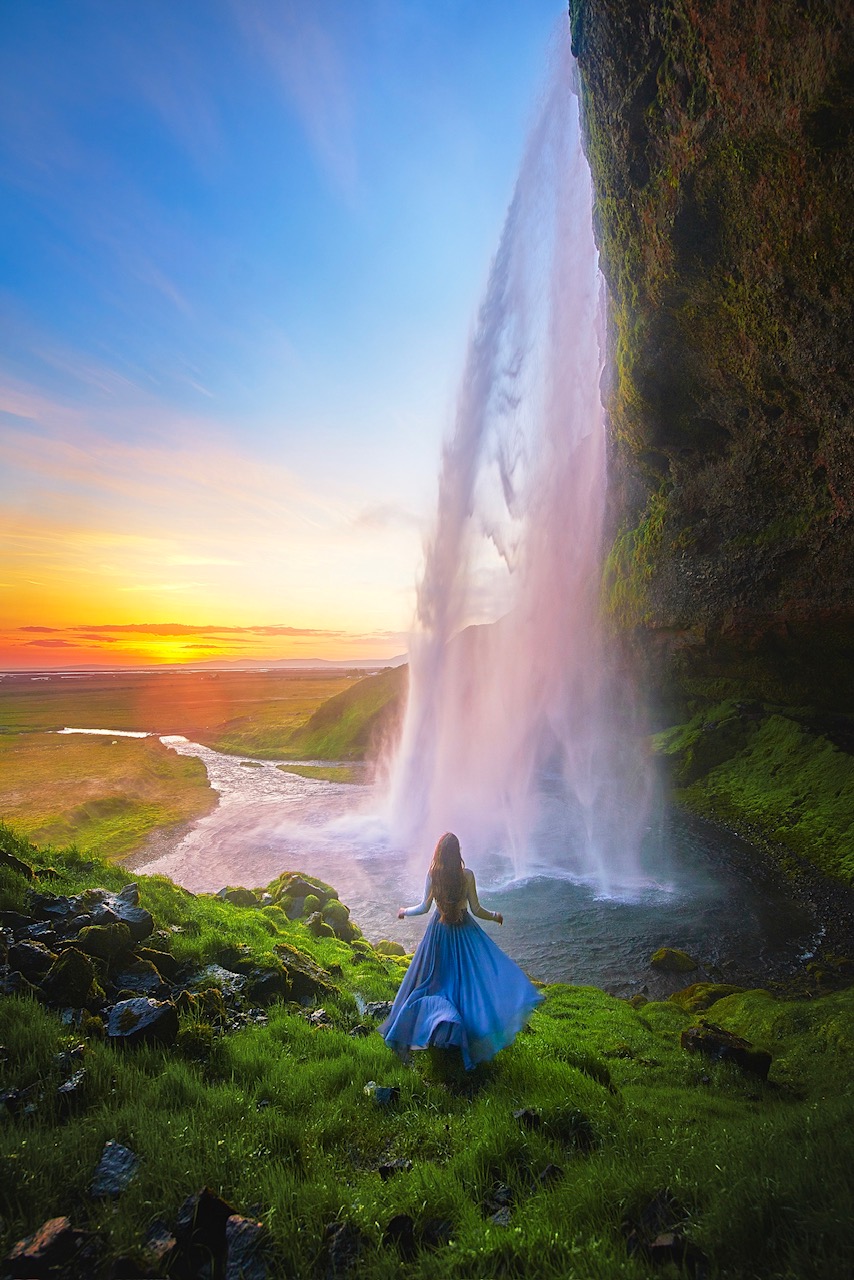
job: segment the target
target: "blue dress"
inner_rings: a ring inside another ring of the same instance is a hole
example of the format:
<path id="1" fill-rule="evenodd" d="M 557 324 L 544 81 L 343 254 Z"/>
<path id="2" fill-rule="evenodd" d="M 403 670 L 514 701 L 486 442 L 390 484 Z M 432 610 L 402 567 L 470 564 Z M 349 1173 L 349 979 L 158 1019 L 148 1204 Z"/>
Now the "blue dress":
<path id="1" fill-rule="evenodd" d="M 488 1060 L 513 1041 L 543 998 L 517 964 L 499 948 L 466 910 L 458 924 L 443 923 L 437 912 L 433 914 L 395 998 L 389 1015 L 379 1029 L 389 1047 L 404 1057 L 412 1049 L 458 1047 L 466 1070 Z M 417 914 L 416 908 L 406 914 Z"/>

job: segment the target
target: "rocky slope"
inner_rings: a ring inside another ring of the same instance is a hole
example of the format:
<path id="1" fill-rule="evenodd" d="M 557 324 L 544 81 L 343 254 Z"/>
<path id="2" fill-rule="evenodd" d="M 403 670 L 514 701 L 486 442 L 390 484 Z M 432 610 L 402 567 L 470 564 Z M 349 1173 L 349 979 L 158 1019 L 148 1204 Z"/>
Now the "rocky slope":
<path id="1" fill-rule="evenodd" d="M 610 613 L 620 633 L 631 636 L 662 696 L 673 701 L 745 695 L 828 710 L 854 710 L 854 476 L 854 429 L 851 416 L 852 180 L 850 7 L 842 0 L 763 0 L 747 6 L 731 0 L 570 0 L 572 40 L 579 67 L 588 153 L 594 177 L 596 228 L 612 299 L 613 382 L 609 402 L 613 439 L 614 532 L 606 584 Z"/>

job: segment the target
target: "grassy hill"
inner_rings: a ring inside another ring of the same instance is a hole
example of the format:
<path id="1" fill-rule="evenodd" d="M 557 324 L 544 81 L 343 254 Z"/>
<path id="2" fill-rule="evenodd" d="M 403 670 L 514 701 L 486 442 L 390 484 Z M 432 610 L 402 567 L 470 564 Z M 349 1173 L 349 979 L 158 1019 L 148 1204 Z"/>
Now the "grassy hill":
<path id="1" fill-rule="evenodd" d="M 200 1275 L 201 1209 L 189 1220 L 181 1202 L 206 1186 L 242 1218 L 262 1224 L 251 1276 L 361 1278 L 494 1276 L 590 1280 L 678 1276 L 826 1279 L 851 1274 L 850 1206 L 854 1192 L 854 998 L 848 989 L 797 999 L 764 992 L 698 991 L 638 1008 L 593 988 L 551 985 L 527 1032 L 490 1063 L 465 1076 L 446 1054 L 417 1054 L 408 1067 L 387 1051 L 368 1001 L 391 998 L 406 964 L 375 952 L 354 929 L 347 943 L 295 913 L 295 894 L 328 901 L 330 888 L 286 874 L 269 886 L 270 895 L 194 896 L 161 878 L 138 877 L 140 909 L 154 917 L 144 960 L 90 959 L 97 980 L 76 1013 L 46 999 L 50 981 L 27 988 L 2 967 L 0 1086 L 0 1256 L 51 1218 L 68 1216 L 74 1254 L 46 1273 L 55 1277 L 185 1275 L 191 1261 Z M 130 876 L 75 850 L 40 850 L 0 828 L 0 904 L 4 959 L 17 959 L 11 932 L 58 894 L 95 904 L 95 886 L 117 894 Z M 157 967 L 177 1013 L 172 1043 L 122 1048 L 105 1034 L 105 1017 L 118 985 L 142 978 Z M 679 1037 L 706 1018 L 771 1053 L 769 1078 L 685 1051 Z M 128 1148 L 137 1161 L 126 1189 L 95 1199 L 92 1177 L 108 1141 Z M 247 1000 L 234 987 L 291 965 L 315 976 L 313 997 L 289 987 L 271 998 Z M 62 962 L 84 945 L 60 947 Z"/>
<path id="2" fill-rule="evenodd" d="M 378 746 L 385 735 L 393 733 L 402 710 L 407 687 L 408 667 L 397 667 L 388 669 L 359 681 L 351 687 L 325 701 L 311 716 L 305 724 L 293 732 L 287 741 L 287 748 L 293 754 L 307 758 L 330 759 L 361 759 Z"/>

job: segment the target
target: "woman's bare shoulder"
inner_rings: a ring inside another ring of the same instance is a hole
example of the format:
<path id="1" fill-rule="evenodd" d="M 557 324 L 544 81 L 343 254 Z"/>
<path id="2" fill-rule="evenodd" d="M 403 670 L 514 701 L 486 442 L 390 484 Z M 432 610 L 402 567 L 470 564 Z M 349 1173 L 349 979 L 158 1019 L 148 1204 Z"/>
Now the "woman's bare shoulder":
<path id="1" fill-rule="evenodd" d="M 475 883 L 475 876 L 473 871 L 468 868 L 464 868 L 464 878 L 467 883 Z"/>

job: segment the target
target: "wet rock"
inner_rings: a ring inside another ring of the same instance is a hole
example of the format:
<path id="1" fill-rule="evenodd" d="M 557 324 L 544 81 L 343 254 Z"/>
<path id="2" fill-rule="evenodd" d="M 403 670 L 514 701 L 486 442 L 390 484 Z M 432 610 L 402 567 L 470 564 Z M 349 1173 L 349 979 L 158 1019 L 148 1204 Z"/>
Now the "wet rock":
<path id="1" fill-rule="evenodd" d="M 324 1241 L 324 1252 L 326 1263 L 326 1280 L 333 1280 L 346 1275 L 355 1268 L 367 1243 L 367 1239 L 356 1225 L 345 1223 L 329 1223 L 325 1228 Z"/>
<path id="2" fill-rule="evenodd" d="M 303 898 L 301 916 L 308 917 L 319 912 L 322 904 L 320 897 L 313 892 L 308 894 Z"/>
<path id="3" fill-rule="evenodd" d="M 274 881 L 270 888 L 275 899 L 285 895 L 294 900 L 315 896 L 321 904 L 337 896 L 335 892 L 331 887 L 320 882 L 312 882 L 297 873 L 286 878 L 281 884 L 277 893 L 275 887 L 278 883 Z"/>
<path id="4" fill-rule="evenodd" d="M 151 962 L 139 959 L 124 967 L 115 976 L 115 985 L 117 989 L 145 995 L 156 996 L 163 998 L 170 994 L 170 988 L 164 983 L 161 975 Z"/>
<path id="5" fill-rule="evenodd" d="M 418 1250 L 418 1246 L 416 1241 L 414 1220 L 407 1214 L 398 1214 L 391 1219 L 385 1229 L 383 1236 L 383 1244 L 396 1248 L 404 1262 L 410 1262 L 414 1260 Z"/>
<path id="6" fill-rule="evenodd" d="M 114 959 L 123 953 L 129 951 L 133 944 L 133 939 L 128 925 L 117 920 L 116 923 L 84 926 L 78 934 L 75 945 L 86 954 L 108 960 Z"/>
<path id="7" fill-rule="evenodd" d="M 21 931 L 28 928 L 32 923 L 32 917 L 13 910 L 0 910 L 0 928 L 9 929 L 16 935 Z"/>
<path id="8" fill-rule="evenodd" d="M 28 895 L 28 905 L 33 917 L 55 923 L 68 920 L 75 912 L 77 900 L 67 896 L 31 891 Z"/>
<path id="9" fill-rule="evenodd" d="M 698 1013 L 710 1007 L 719 1000 L 731 995 L 743 992 L 745 988 L 735 985 L 720 983 L 695 983 L 671 995 L 668 999 L 690 1013 Z"/>
<path id="10" fill-rule="evenodd" d="M 405 1158 L 398 1158 L 387 1163 L 382 1164 L 378 1166 L 378 1171 L 382 1181 L 386 1181 L 397 1173 L 412 1171 L 412 1161 Z"/>
<path id="11" fill-rule="evenodd" d="M 13 970 L 20 972 L 31 982 L 37 983 L 44 978 L 57 958 L 56 953 L 51 951 L 42 943 L 31 941 L 20 941 L 12 945 L 8 951 L 7 962 Z"/>
<path id="12" fill-rule="evenodd" d="M 287 943 L 279 943 L 274 946 L 274 951 L 279 958 L 286 972 L 289 983 L 289 999 L 303 1003 L 307 1003 L 334 993 L 335 987 L 328 973 L 306 955 Z"/>
<path id="13" fill-rule="evenodd" d="M 333 1023 L 325 1008 L 321 1007 L 313 1011 L 308 1017 L 308 1021 L 310 1025 L 316 1028 L 332 1027 Z"/>
<path id="14" fill-rule="evenodd" d="M 73 1263 L 83 1262 L 81 1256 L 92 1239 L 90 1233 L 74 1229 L 67 1217 L 58 1217 L 46 1221 L 33 1235 L 18 1242 L 3 1261 L 4 1274 L 19 1280 L 43 1277 L 60 1274 L 64 1269 L 70 1270 Z"/>
<path id="15" fill-rule="evenodd" d="M 308 917 L 306 921 L 306 927 L 312 936 L 316 938 L 325 937 L 334 937 L 335 933 L 332 927 L 324 922 L 321 912 L 316 908 Z"/>
<path id="16" fill-rule="evenodd" d="M 130 1046 L 145 1042 L 172 1044 L 176 1041 L 178 1030 L 178 1015 L 176 1007 L 171 1001 L 158 1001 L 143 996 L 118 1002 L 111 1010 L 107 1026 L 107 1036 L 112 1042 Z"/>
<path id="17" fill-rule="evenodd" d="M 236 1214 L 228 1217 L 225 1230 L 226 1242 L 226 1258 L 224 1280 L 267 1280 L 268 1270 L 263 1251 L 266 1232 L 263 1224 Z"/>
<path id="18" fill-rule="evenodd" d="M 364 1014 L 381 1022 L 390 1015 L 392 1007 L 392 1002 L 388 1001 L 378 1001 L 374 1002 L 369 1002 L 365 1005 Z"/>
<path id="19" fill-rule="evenodd" d="M 172 1263 L 177 1254 L 178 1244 L 176 1238 L 163 1221 L 158 1220 L 150 1226 L 146 1234 L 144 1244 L 144 1253 L 152 1265 L 152 1270 L 169 1273 L 172 1269 Z"/>
<path id="20" fill-rule="evenodd" d="M 0 995 L 23 995 L 37 1000 L 41 994 L 38 988 L 32 984 L 18 971 L 12 971 L 0 977 Z"/>
<path id="21" fill-rule="evenodd" d="M 236 887 L 226 887 L 220 890 L 216 896 L 222 900 L 240 907 L 258 907 L 259 903 L 254 893 L 249 889 L 240 886 Z"/>
<path id="22" fill-rule="evenodd" d="M 123 888 L 117 896 L 121 902 L 131 906 L 138 906 L 140 898 L 139 895 L 139 887 L 135 882 L 131 882 Z"/>
<path id="23" fill-rule="evenodd" d="M 649 965 L 663 972 L 674 973 L 680 973 L 693 971 L 699 967 L 696 961 L 684 951 L 674 948 L 662 947 L 652 954 Z"/>
<path id="24" fill-rule="evenodd" d="M 681 1047 L 689 1052 L 698 1053 L 714 1061 L 732 1062 L 745 1072 L 754 1075 L 763 1080 L 767 1079 L 773 1056 L 766 1051 L 753 1049 L 751 1042 L 709 1022 L 703 1022 L 697 1026 L 689 1028 L 681 1033 L 680 1040 Z"/>
<path id="25" fill-rule="evenodd" d="M 360 1023 L 354 1026 L 348 1033 L 352 1038 L 363 1038 L 372 1034 L 372 1029 L 364 1024 Z"/>
<path id="26" fill-rule="evenodd" d="M 290 991 L 290 984 L 283 966 L 280 965 L 274 968 L 257 968 L 248 977 L 246 992 L 247 999 L 254 1005 L 266 1006 L 278 999 L 286 999 Z"/>
<path id="27" fill-rule="evenodd" d="M 85 1096 L 87 1072 L 85 1067 L 80 1067 L 70 1078 L 59 1085 L 56 1091 L 57 1110 L 60 1118 L 64 1119 L 81 1108 Z"/>
<path id="28" fill-rule="evenodd" d="M 0 850 L 0 866 L 5 867 L 28 880 L 34 879 L 34 872 L 31 866 L 8 852 Z"/>
<path id="29" fill-rule="evenodd" d="M 11 1116 L 18 1117 L 35 1114 L 37 1110 L 37 1085 L 33 1084 L 23 1089 L 11 1089 L 0 1092 L 0 1112 Z"/>
<path id="30" fill-rule="evenodd" d="M 385 939 L 381 939 L 373 945 L 373 949 L 376 953 L 387 956 L 404 956 L 406 953 L 405 949 L 400 943 Z"/>
<path id="31" fill-rule="evenodd" d="M 90 1195 L 93 1199 L 116 1197 L 126 1190 L 136 1174 L 139 1164 L 139 1157 L 131 1150 L 112 1140 L 107 1140 L 95 1171 L 90 1189 Z"/>
<path id="32" fill-rule="evenodd" d="M 513 1118 L 517 1120 L 522 1127 L 531 1130 L 535 1130 L 541 1128 L 543 1123 L 542 1117 L 540 1113 L 534 1109 L 530 1108 L 522 1108 L 513 1111 Z"/>
<path id="33" fill-rule="evenodd" d="M 188 988 L 200 990 L 211 988 L 216 988 L 225 996 L 232 998 L 241 998 L 244 992 L 247 981 L 246 977 L 223 967 L 218 964 L 210 964 L 187 981 Z"/>
<path id="34" fill-rule="evenodd" d="M 349 941 L 353 935 L 353 930 L 349 920 L 350 910 L 346 905 L 333 898 L 326 902 L 322 908 L 322 916 L 324 923 L 332 929 L 336 936 L 345 941 Z"/>
<path id="35" fill-rule="evenodd" d="M 185 1200 L 178 1211 L 175 1233 L 183 1258 L 192 1277 L 202 1272 L 202 1268 L 212 1263 L 209 1274 L 219 1275 L 226 1252 L 226 1226 L 229 1218 L 236 1215 L 235 1209 L 209 1188 L 205 1187 Z"/>
<path id="36" fill-rule="evenodd" d="M 136 948 L 136 955 L 139 960 L 146 961 L 154 965 L 161 975 L 171 981 L 176 977 L 182 968 L 181 962 L 169 952 L 150 948 Z"/>
<path id="37" fill-rule="evenodd" d="M 69 947 L 56 960 L 42 982 L 41 987 L 47 1002 L 62 1009 L 69 1006 L 76 1008 L 87 1007 L 91 1004 L 97 1006 L 103 1001 L 104 994 L 96 982 L 95 973 L 91 959 L 75 947 Z"/>

